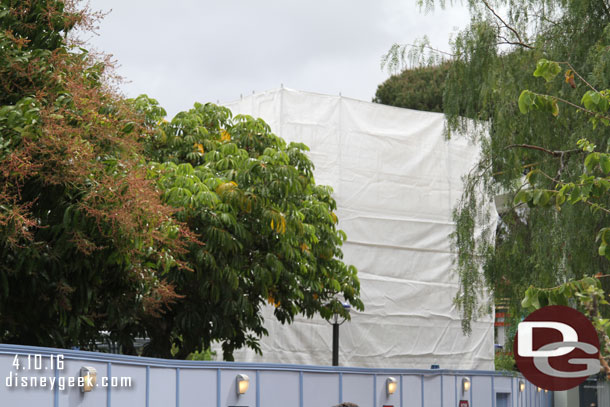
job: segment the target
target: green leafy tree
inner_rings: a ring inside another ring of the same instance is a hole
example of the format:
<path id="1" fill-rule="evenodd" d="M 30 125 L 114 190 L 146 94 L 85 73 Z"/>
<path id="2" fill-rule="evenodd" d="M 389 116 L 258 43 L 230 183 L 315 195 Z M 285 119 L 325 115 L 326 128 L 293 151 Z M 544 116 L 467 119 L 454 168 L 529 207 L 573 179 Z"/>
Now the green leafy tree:
<path id="1" fill-rule="evenodd" d="M 468 131 L 483 148 L 482 160 L 465 180 L 465 192 L 455 212 L 456 228 L 454 240 L 458 254 L 456 268 L 460 278 L 460 289 L 455 301 L 462 311 L 464 331 L 469 332 L 471 319 L 489 307 L 479 302 L 481 290 L 492 290 L 495 299 L 507 300 L 515 323 L 527 313 L 530 304 L 522 304 L 523 293 L 531 286 L 548 289 L 574 283 L 596 275 L 607 275 L 609 267 L 605 250 L 608 204 L 606 163 L 609 129 L 599 124 L 594 130 L 588 120 L 605 124 L 605 89 L 610 87 L 608 71 L 610 67 L 606 51 L 610 40 L 610 11 L 604 1 L 500 1 L 472 0 L 468 2 L 472 23 L 453 40 L 451 64 L 445 84 L 443 106 L 449 122 L 448 132 L 458 129 Z M 475 226 L 485 224 L 487 214 L 481 212 L 482 202 L 502 202 L 498 228 L 475 236 Z M 598 310 L 602 319 L 608 317 L 608 307 L 600 300 Z M 598 279 L 601 293 L 608 293 L 609 279 Z M 570 301 L 573 306 L 584 305 L 575 294 Z M 560 72 L 564 73 L 563 80 L 547 80 Z M 495 246 L 488 244 L 490 236 L 495 236 Z M 424 1 L 425 5 L 433 5 L 434 1 Z"/>
<path id="2" fill-rule="evenodd" d="M 579 149 L 551 153 L 561 156 L 578 150 L 586 153 L 580 172 L 575 180 L 549 176 L 540 169 L 534 169 L 527 174 L 531 188 L 521 189 L 514 197 L 515 204 L 525 203 L 532 207 L 554 206 L 558 211 L 567 204 L 578 205 L 585 205 L 593 210 L 609 214 L 608 199 L 610 187 L 610 153 L 594 151 L 596 147 L 586 139 L 581 139 L 577 142 Z M 610 303 L 600 281 L 610 275 L 598 273 L 592 277 L 566 282 L 555 287 L 545 288 L 529 287 L 521 304 L 525 309 L 533 310 L 548 305 L 572 305 L 581 309 L 591 320 L 599 335 L 601 346 L 600 360 L 608 378 L 610 378 L 610 367 L 606 359 L 610 358 L 610 318 L 604 316 Z M 575 89 L 577 81 L 582 82 L 588 90 L 583 94 L 580 106 L 561 97 L 524 90 L 519 99 L 519 110 L 524 114 L 535 111 L 544 111 L 558 118 L 560 104 L 583 113 L 592 124 L 594 130 L 600 122 L 604 126 L 610 126 L 610 118 L 607 114 L 610 107 L 610 90 L 597 90 L 567 63 L 563 63 L 568 68 L 564 73 L 565 82 Z M 542 59 L 538 63 L 533 76 L 543 78 L 548 82 L 553 81 L 563 70 L 560 63 Z M 597 236 L 599 243 L 598 254 L 610 260 L 610 250 L 607 250 L 609 226 L 600 229 Z M 552 190 L 542 184 L 534 178 L 539 174 L 547 181 L 551 181 Z"/>
<path id="3" fill-rule="evenodd" d="M 260 313 L 265 304 L 271 304 L 278 321 L 289 323 L 298 313 L 311 317 L 318 313 L 327 319 L 336 313 L 347 316 L 338 296 L 362 310 L 362 302 L 358 299 L 359 285 L 355 268 L 344 264 L 340 247 L 346 235 L 336 228 L 337 218 L 333 211 L 336 207 L 330 188 L 316 185 L 312 173 L 313 165 L 306 155 L 307 147 L 297 143 L 286 144 L 282 139 L 272 134 L 266 122 L 247 116 L 232 117 L 230 110 L 211 104 L 196 104 L 189 112 L 181 112 L 168 123 L 163 120 L 164 111 L 152 100 L 142 96 L 132 101 L 140 110 L 148 113 L 148 121 L 157 130 L 144 140 L 147 155 L 158 162 L 150 164 L 150 174 L 163 192 L 164 201 L 178 209 L 175 216 L 195 233 L 199 241 L 191 245 L 185 259 L 193 271 L 173 270 L 166 277 L 183 297 L 167 312 L 164 323 L 150 328 L 153 353 L 158 355 L 171 342 L 178 348 L 180 357 L 209 346 L 212 340 L 223 340 L 224 359 L 232 359 L 232 351 L 245 345 L 259 351 L 258 338 L 266 333 Z"/>
<path id="4" fill-rule="evenodd" d="M 442 102 L 445 85 L 445 79 L 449 70 L 449 63 L 443 63 L 443 64 L 431 66 L 424 66 L 405 70 L 398 75 L 394 75 L 378 86 L 373 102 L 399 107 L 425 111 L 438 112 L 443 112 L 443 106 Z"/>

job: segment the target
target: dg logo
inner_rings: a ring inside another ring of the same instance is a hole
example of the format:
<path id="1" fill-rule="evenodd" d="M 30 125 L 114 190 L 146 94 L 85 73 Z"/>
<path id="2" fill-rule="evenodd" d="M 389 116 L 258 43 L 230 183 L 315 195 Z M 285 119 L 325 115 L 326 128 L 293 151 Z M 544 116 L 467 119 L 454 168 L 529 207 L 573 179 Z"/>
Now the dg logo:
<path id="1" fill-rule="evenodd" d="M 522 322 L 518 326 L 513 349 L 517 366 L 524 377 L 537 386 L 548 390 L 557 391 L 566 390 L 577 386 L 583 382 L 590 376 L 600 372 L 599 349 L 599 341 L 595 329 L 591 323 L 583 314 L 576 310 L 565 306 L 547 306 L 533 312 Z"/>

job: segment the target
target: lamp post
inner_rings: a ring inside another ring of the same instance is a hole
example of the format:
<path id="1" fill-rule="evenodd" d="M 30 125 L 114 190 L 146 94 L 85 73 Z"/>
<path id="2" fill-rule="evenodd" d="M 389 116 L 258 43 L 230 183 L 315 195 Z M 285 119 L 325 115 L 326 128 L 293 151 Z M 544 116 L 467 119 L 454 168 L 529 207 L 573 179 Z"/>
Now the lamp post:
<path id="1" fill-rule="evenodd" d="M 346 320 L 346 318 L 341 319 L 338 314 L 334 314 L 332 321 L 333 331 L 332 356 L 332 366 L 339 366 L 339 326 L 343 324 Z M 350 303 L 342 303 L 345 310 L 349 313 L 351 309 Z"/>

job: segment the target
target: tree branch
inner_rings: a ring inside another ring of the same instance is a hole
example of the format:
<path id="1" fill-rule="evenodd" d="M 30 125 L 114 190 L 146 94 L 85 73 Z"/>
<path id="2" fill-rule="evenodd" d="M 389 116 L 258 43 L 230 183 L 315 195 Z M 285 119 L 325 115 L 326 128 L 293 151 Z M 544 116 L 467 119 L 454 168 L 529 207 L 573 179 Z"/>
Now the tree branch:
<path id="1" fill-rule="evenodd" d="M 519 45 L 525 47 L 529 49 L 533 49 L 533 47 L 523 42 L 523 41 L 517 30 L 507 24 L 495 11 L 489 4 L 486 0 L 482 0 L 482 2 L 485 6 L 497 19 L 501 21 L 505 28 L 509 30 L 514 33 L 518 41 L 516 42 L 507 42 L 510 44 L 515 45 Z"/>
<path id="2" fill-rule="evenodd" d="M 555 100 L 566 104 L 595 117 L 610 120 L 610 116 L 607 116 L 590 110 L 582 107 L 567 100 L 556 96 L 552 96 L 529 91 L 533 94 L 538 96 L 555 98 Z"/>
<path id="3" fill-rule="evenodd" d="M 451 53 L 434 48 L 428 45 L 422 44 L 418 45 L 414 44 L 404 44 L 404 46 L 407 46 L 415 48 L 426 48 L 433 51 L 452 57 L 454 57 L 457 55 Z"/>
<path id="4" fill-rule="evenodd" d="M 569 154 L 582 151 L 578 149 L 570 150 L 557 150 L 553 151 L 539 146 L 534 145 L 522 144 L 513 144 L 505 147 L 505 149 L 514 148 L 523 148 L 536 150 L 544 152 L 553 156 L 563 158 L 564 155 Z"/>
<path id="5" fill-rule="evenodd" d="M 567 283 L 563 283 L 555 286 L 542 288 L 537 288 L 538 290 L 548 292 L 559 288 L 566 284 Z M 588 277 L 601 278 L 606 277 L 606 275 L 602 275 L 604 276 L 585 276 L 585 278 Z M 571 280 L 570 282 L 578 281 L 582 281 L 584 278 L 580 280 Z"/>
<path id="6" fill-rule="evenodd" d="M 602 211 L 607 213 L 610 214 L 610 210 L 601 206 L 601 205 L 594 203 L 591 202 L 587 200 L 580 200 L 584 203 L 592 207 L 592 208 L 602 210 Z"/>
<path id="7" fill-rule="evenodd" d="M 579 74 L 569 62 L 558 62 L 559 64 L 563 64 L 567 65 L 574 74 L 591 89 L 596 92 L 599 93 L 597 89 L 596 89 Z"/>
<path id="8" fill-rule="evenodd" d="M 545 15 L 537 13 L 533 13 L 532 15 L 539 18 L 541 20 L 543 20 L 555 26 L 556 28 L 559 24 L 559 23 L 548 18 Z"/>

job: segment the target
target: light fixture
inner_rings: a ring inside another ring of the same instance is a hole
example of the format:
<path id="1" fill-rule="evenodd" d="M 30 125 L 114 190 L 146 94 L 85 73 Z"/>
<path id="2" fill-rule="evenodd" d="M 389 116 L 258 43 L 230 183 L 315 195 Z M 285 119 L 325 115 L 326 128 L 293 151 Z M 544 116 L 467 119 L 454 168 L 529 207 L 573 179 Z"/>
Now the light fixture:
<path id="1" fill-rule="evenodd" d="M 393 377 L 388 377 L 386 380 L 386 389 L 387 395 L 388 397 L 396 391 L 397 387 L 397 382 L 395 378 Z"/>
<path id="2" fill-rule="evenodd" d="M 547 393 L 548 393 L 548 389 L 545 389 L 544 392 Z"/>
<path id="3" fill-rule="evenodd" d="M 542 391 L 542 388 L 541 387 L 537 387 L 537 391 L 540 392 Z"/>
<path id="4" fill-rule="evenodd" d="M 332 366 L 339 366 L 339 326 L 343 324 L 348 318 L 342 317 L 337 313 L 334 313 L 332 319 L 328 321 L 333 327 L 332 346 Z M 349 314 L 351 310 L 351 305 L 346 302 L 342 302 L 341 304 L 346 313 Z M 330 302 L 328 305 L 332 305 Z"/>
<path id="5" fill-rule="evenodd" d="M 469 379 L 467 378 L 463 378 L 462 381 L 462 394 L 465 395 L 465 393 L 469 391 L 471 387 L 471 383 Z"/>
<path id="6" fill-rule="evenodd" d="M 525 390 L 525 383 L 523 381 L 519 381 L 519 391 L 522 392 Z"/>
<path id="7" fill-rule="evenodd" d="M 247 375 L 243 374 L 239 374 L 236 378 L 236 390 L 238 395 L 241 395 L 246 393 L 249 387 L 249 378 Z"/>
<path id="8" fill-rule="evenodd" d="M 83 366 L 80 370 L 79 385 L 81 388 L 81 392 L 91 392 L 96 385 L 97 376 L 97 372 L 95 368 L 91 367 Z"/>

